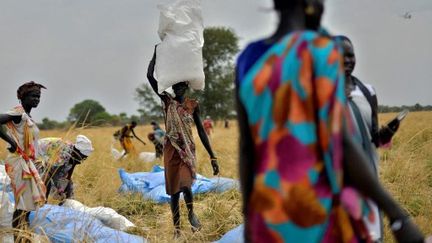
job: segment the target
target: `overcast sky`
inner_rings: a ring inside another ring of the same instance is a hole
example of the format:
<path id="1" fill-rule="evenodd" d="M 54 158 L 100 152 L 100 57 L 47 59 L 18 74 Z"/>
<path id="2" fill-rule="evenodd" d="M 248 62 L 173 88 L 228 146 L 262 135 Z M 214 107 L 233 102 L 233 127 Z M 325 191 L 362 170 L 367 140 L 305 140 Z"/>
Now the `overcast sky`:
<path id="1" fill-rule="evenodd" d="M 66 119 L 70 109 L 73 105 L 85 99 L 93 99 L 99 101 L 112 115 L 125 111 L 129 115 L 137 113 L 138 105 L 133 98 L 135 88 L 146 81 L 146 67 L 151 56 L 154 44 L 159 41 L 157 34 L 159 14 L 156 4 L 168 1 L 146 0 L 0 0 L 0 77 L 1 83 L 0 110 L 5 111 L 17 104 L 16 90 L 24 81 L 35 80 L 47 86 L 48 90 L 43 91 L 40 106 L 31 113 L 39 121 L 44 117 L 61 121 Z M 358 64 L 355 73 L 360 79 L 375 86 L 377 90 L 381 104 L 391 105 L 414 104 L 418 102 L 422 104 L 432 104 L 432 97 L 430 93 L 432 86 L 432 0 L 327 0 L 324 25 L 332 34 L 346 34 L 353 40 L 358 58 Z M 269 35 L 274 30 L 277 20 L 272 11 L 268 10 L 272 5 L 270 0 L 203 0 L 203 13 L 206 26 L 227 26 L 233 28 L 240 37 L 242 47 L 250 41 Z M 401 17 L 407 11 L 412 12 L 412 19 L 407 19 Z"/>

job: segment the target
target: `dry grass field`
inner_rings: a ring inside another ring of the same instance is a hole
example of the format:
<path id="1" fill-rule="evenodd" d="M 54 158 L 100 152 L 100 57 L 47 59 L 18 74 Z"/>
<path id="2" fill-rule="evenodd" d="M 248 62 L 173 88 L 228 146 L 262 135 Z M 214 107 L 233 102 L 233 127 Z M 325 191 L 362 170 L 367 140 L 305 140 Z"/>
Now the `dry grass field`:
<path id="1" fill-rule="evenodd" d="M 173 230 L 169 205 L 165 204 L 161 205 L 146 201 L 137 195 L 122 195 L 117 192 L 120 185 L 118 169 L 123 168 L 128 172 L 149 171 L 154 164 L 159 164 L 163 162 L 147 163 L 127 158 L 120 162 L 113 160 L 111 156 L 110 148 L 112 141 L 112 135 L 119 127 L 105 128 L 76 129 L 70 132 L 62 131 L 41 131 L 41 137 L 58 136 L 72 139 L 78 134 L 85 134 L 93 141 L 96 151 L 82 165 L 78 166 L 73 177 L 75 185 L 75 198 L 88 206 L 103 206 L 110 207 L 128 218 L 138 226 L 132 233 L 143 236 L 152 242 L 172 242 Z M 421 112 L 409 114 L 393 141 L 392 149 L 381 150 L 381 161 L 380 176 L 385 185 L 397 199 L 408 210 L 425 233 L 432 234 L 431 222 L 432 216 L 432 125 L 432 113 Z M 236 191 L 230 191 L 222 194 L 212 194 L 200 195 L 195 198 L 195 204 L 196 212 L 204 226 L 200 232 L 192 234 L 187 219 L 184 203 L 182 205 L 182 224 L 183 234 L 179 242 L 209 242 L 219 239 L 222 235 L 242 222 L 240 193 Z M 221 170 L 221 176 L 234 178 L 238 178 L 237 158 L 238 136 L 237 128 L 232 124 L 230 129 L 224 129 L 220 123 L 216 128 L 211 140 L 213 147 L 217 154 Z M 198 172 L 209 177 L 213 174 L 207 153 L 196 138 L 198 153 Z M 151 131 L 149 126 L 139 126 L 135 132 L 149 144 L 145 146 L 135 142 L 138 151 L 154 151 L 153 146 L 146 140 L 146 134 Z M 6 155 L 5 145 L 2 141 L 0 145 L 0 159 Z M 380 116 L 381 121 L 387 121 L 396 114 L 385 114 Z M 392 242 L 391 234 L 387 229 L 386 236 L 386 242 Z M 119 148 L 118 144 L 114 145 Z"/>

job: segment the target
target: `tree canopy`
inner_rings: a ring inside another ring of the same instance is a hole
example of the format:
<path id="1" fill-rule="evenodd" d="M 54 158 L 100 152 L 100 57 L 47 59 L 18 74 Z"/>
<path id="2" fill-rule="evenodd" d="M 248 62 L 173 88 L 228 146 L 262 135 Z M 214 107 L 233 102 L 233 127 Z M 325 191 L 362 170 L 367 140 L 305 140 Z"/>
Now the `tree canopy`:
<path id="1" fill-rule="evenodd" d="M 68 118 L 69 121 L 75 122 L 79 125 L 91 124 L 95 122 L 99 119 L 106 119 L 108 114 L 105 109 L 99 102 L 98 102 L 94 100 L 88 99 L 78 103 L 71 108 Z"/>
<path id="2" fill-rule="evenodd" d="M 231 115 L 234 111 L 234 81 L 235 77 L 234 58 L 239 50 L 238 41 L 238 37 L 232 29 L 224 27 L 213 27 L 204 29 L 204 35 L 205 43 L 203 49 L 204 70 L 206 78 L 206 83 L 205 90 L 203 91 L 196 92 L 195 96 L 199 99 L 200 103 L 201 112 L 206 115 L 209 115 L 215 119 L 222 119 Z"/>

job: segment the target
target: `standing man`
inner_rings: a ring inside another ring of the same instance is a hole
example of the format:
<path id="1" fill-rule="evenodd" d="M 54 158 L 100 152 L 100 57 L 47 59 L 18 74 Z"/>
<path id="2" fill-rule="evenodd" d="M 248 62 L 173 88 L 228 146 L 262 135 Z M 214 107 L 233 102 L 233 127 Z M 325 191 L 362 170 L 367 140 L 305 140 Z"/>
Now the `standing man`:
<path id="1" fill-rule="evenodd" d="M 390 142 L 393 136 L 399 127 L 399 121 L 395 120 L 393 127 L 385 126 L 379 128 L 378 119 L 378 101 L 376 92 L 372 85 L 362 82 L 352 74 L 356 64 L 356 58 L 353 45 L 350 39 L 345 36 L 337 36 L 335 40 L 339 41 L 343 49 L 345 80 L 345 89 L 348 100 L 349 107 L 354 123 L 359 135 L 357 139 L 362 146 L 363 150 L 370 162 L 370 165 L 378 178 L 379 158 L 377 148 Z M 377 206 L 374 202 L 370 202 L 372 206 L 372 210 L 378 220 L 373 223 L 367 220 L 366 224 L 369 230 L 371 237 L 374 242 L 383 242 L 383 228 L 382 217 Z"/>

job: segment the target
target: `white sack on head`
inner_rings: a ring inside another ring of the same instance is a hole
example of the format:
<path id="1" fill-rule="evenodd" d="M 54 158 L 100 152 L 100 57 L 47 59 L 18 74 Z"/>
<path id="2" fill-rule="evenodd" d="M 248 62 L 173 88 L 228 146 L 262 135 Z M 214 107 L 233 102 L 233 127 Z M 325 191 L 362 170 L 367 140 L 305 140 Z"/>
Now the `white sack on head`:
<path id="1" fill-rule="evenodd" d="M 190 88 L 197 90 L 203 90 L 205 86 L 205 77 L 203 67 L 202 48 L 204 44 L 203 32 L 204 28 L 201 7 L 201 0 L 177 0 L 173 3 L 164 5 L 157 5 L 160 10 L 160 21 L 158 33 L 162 41 L 158 46 L 156 52 L 156 57 L 155 76 L 158 81 L 158 92 L 161 93 L 173 85 L 180 82 L 188 81 Z"/>

